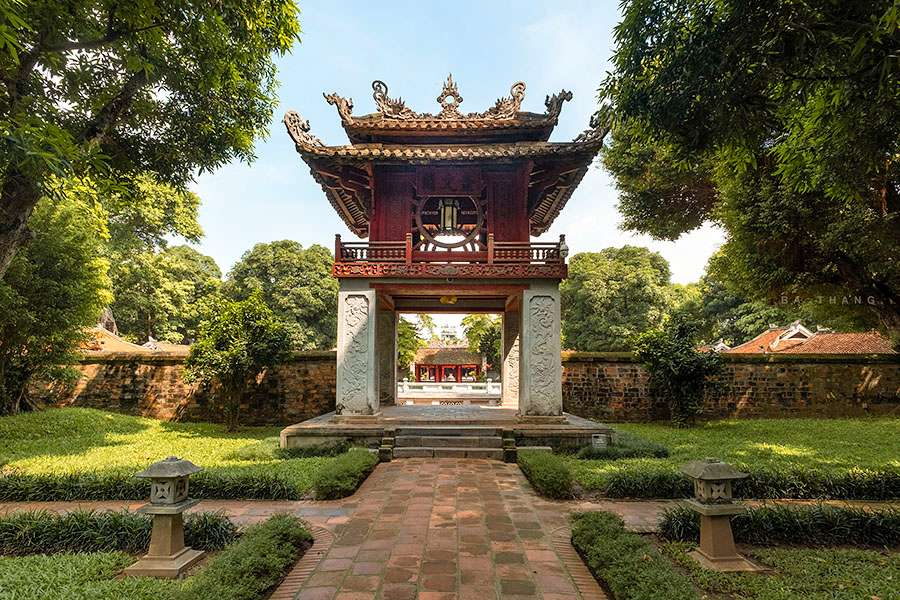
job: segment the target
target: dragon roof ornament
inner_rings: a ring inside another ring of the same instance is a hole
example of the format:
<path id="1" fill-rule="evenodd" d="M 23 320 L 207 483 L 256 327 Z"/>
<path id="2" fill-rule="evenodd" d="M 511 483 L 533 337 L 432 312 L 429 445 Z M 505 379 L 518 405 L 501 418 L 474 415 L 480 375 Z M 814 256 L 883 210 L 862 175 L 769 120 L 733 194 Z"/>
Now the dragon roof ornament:
<path id="1" fill-rule="evenodd" d="M 296 144 L 324 147 L 320 139 L 310 133 L 310 129 L 309 120 L 302 118 L 296 111 L 286 111 L 283 121 L 290 136 Z"/>
<path id="2" fill-rule="evenodd" d="M 404 121 L 432 120 L 441 121 L 514 120 L 518 118 L 525 94 L 526 84 L 520 81 L 513 84 L 510 89 L 509 95 L 499 98 L 491 108 L 482 112 L 462 113 L 459 108 L 463 100 L 452 74 L 447 77 L 437 101 L 442 109 L 436 114 L 416 112 L 409 108 L 401 97 L 390 98 L 387 85 L 381 79 L 372 82 L 373 96 L 379 115 L 382 119 Z M 334 93 L 323 95 L 329 104 L 336 106 L 342 120 L 346 123 L 355 121 L 352 113 L 353 101 Z M 545 102 L 547 109 L 545 118 L 556 120 L 561 112 L 562 104 L 572 98 L 572 92 L 563 90 L 559 93 L 548 97 Z"/>

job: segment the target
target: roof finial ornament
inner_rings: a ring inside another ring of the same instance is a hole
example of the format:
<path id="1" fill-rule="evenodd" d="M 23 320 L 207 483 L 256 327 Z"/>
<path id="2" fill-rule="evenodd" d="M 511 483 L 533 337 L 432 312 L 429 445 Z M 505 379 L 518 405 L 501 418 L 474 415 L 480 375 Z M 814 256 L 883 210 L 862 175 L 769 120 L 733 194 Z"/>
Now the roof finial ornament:
<path id="1" fill-rule="evenodd" d="M 492 108 L 477 116 L 483 118 L 508 119 L 512 119 L 516 117 L 519 110 L 524 99 L 526 86 L 524 82 L 519 81 L 513 84 L 510 89 L 510 97 L 500 97 Z"/>
<path id="2" fill-rule="evenodd" d="M 572 100 L 573 95 L 571 91 L 567 91 L 563 89 L 558 93 L 551 96 L 550 95 L 546 96 L 545 103 L 547 110 L 546 115 L 551 118 L 557 118 L 561 112 L 563 102 Z"/>
<path id="3" fill-rule="evenodd" d="M 590 142 L 602 142 L 611 128 L 611 117 L 607 111 L 601 110 L 592 115 L 590 122 L 590 128 L 584 131 L 572 141 L 585 143 Z"/>
<path id="4" fill-rule="evenodd" d="M 296 111 L 286 111 L 283 121 L 290 136 L 296 145 L 313 146 L 323 146 L 323 143 L 315 136 L 309 133 L 310 129 L 309 121 L 302 118 Z"/>
<path id="5" fill-rule="evenodd" d="M 375 80 L 372 84 L 374 100 L 379 111 L 385 118 L 404 119 L 414 119 L 417 115 L 410 109 L 405 104 L 402 98 L 392 99 L 388 96 L 388 87 L 382 80 Z"/>
<path id="6" fill-rule="evenodd" d="M 345 122 L 352 121 L 353 100 L 348 98 L 343 98 L 335 92 L 328 94 L 322 93 L 329 105 L 335 105 L 341 118 Z"/>
<path id="7" fill-rule="evenodd" d="M 456 119 L 464 117 L 459 110 L 459 106 L 463 101 L 463 97 L 459 94 L 457 86 L 452 78 L 452 74 L 448 74 L 448 77 L 444 84 L 441 94 L 437 98 L 437 102 L 441 105 L 442 109 L 437 118 L 452 119 Z"/>

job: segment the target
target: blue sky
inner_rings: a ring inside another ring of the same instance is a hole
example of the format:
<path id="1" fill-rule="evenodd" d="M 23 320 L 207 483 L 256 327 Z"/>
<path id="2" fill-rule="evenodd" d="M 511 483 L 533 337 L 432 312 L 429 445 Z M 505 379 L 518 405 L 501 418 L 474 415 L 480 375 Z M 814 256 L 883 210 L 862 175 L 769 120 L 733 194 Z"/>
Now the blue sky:
<path id="1" fill-rule="evenodd" d="M 273 119 L 269 137 L 257 143 L 257 160 L 251 165 L 236 163 L 199 177 L 193 188 L 202 198 L 200 220 L 206 235 L 197 248 L 213 257 L 225 272 L 255 243 L 292 238 L 306 246 L 317 242 L 331 248 L 335 232 L 353 240 L 298 156 L 280 121 L 285 110 L 294 109 L 310 121 L 313 133 L 331 146 L 347 143 L 335 108 L 326 104 L 321 93 L 335 91 L 354 100 L 356 115 L 375 111 L 370 82 L 375 79 L 386 81 L 392 97 L 401 96 L 414 110 L 436 112 L 436 98 L 448 73 L 452 73 L 464 98 L 463 112 L 486 110 L 519 79 L 528 85 L 522 110 L 543 112 L 544 96 L 567 88 L 575 97 L 565 105 L 552 141 L 568 141 L 586 128 L 596 105 L 596 89 L 609 68 L 613 31 L 618 18 L 618 1 L 461 1 L 381 2 L 301 0 L 302 39 L 288 56 L 279 59 L 280 105 Z M 564 232 L 573 253 L 626 244 L 644 245 L 662 253 L 672 266 L 673 281 L 684 283 L 698 279 L 707 260 L 722 241 L 721 233 L 709 226 L 673 242 L 659 242 L 619 230 L 615 190 L 608 175 L 595 164 L 545 238 L 554 239 Z"/>

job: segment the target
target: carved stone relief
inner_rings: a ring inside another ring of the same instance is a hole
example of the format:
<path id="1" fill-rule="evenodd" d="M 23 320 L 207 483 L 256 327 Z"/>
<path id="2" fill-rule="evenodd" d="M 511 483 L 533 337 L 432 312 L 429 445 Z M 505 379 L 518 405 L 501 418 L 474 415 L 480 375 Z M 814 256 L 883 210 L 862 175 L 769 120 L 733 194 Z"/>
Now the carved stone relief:
<path id="1" fill-rule="evenodd" d="M 561 383 L 559 379 L 560 366 L 558 356 L 558 350 L 553 343 L 553 337 L 555 330 L 556 301 L 552 296 L 536 295 L 531 298 L 528 306 L 530 327 L 529 346 L 527 350 L 529 354 L 530 394 L 530 404 L 527 411 L 532 414 L 558 414 L 557 406 L 561 391 Z"/>
<path id="2" fill-rule="evenodd" d="M 360 412 L 368 406 L 368 372 L 371 367 L 369 363 L 368 335 L 369 321 L 369 299 L 363 295 L 348 295 L 344 301 L 343 320 L 343 353 L 340 372 L 341 381 L 340 396 L 337 400 L 338 412 L 346 408 L 353 412 Z"/>

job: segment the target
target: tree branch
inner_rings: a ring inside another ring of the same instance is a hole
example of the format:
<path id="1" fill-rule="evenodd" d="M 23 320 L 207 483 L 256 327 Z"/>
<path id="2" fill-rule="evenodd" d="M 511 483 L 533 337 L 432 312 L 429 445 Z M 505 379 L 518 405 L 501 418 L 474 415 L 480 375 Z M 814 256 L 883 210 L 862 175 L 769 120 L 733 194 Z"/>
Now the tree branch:
<path id="1" fill-rule="evenodd" d="M 63 52 L 75 50 L 83 50 L 99 48 L 129 36 L 156 28 L 161 27 L 161 23 L 155 23 L 139 28 L 125 31 L 111 32 L 103 37 L 92 40 L 78 40 L 68 41 L 58 44 L 45 46 L 43 50 L 49 52 Z"/>
<path id="2" fill-rule="evenodd" d="M 78 139 L 82 142 L 101 141 L 114 127 L 125 112 L 132 104 L 137 93 L 150 82 L 147 72 L 142 70 L 134 73 L 124 84 L 121 90 L 114 96 L 99 110 L 94 118 L 86 127 Z"/>

